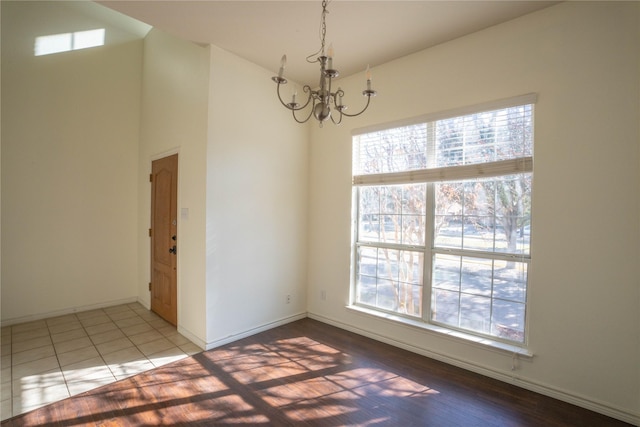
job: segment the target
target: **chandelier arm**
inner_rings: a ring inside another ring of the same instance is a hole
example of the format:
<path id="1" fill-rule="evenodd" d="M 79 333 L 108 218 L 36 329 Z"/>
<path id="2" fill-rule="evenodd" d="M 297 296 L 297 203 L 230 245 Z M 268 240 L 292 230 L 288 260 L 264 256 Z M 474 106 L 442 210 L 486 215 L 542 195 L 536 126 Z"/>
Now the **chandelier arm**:
<path id="1" fill-rule="evenodd" d="M 280 89 L 281 83 L 279 82 L 277 82 L 277 94 L 278 98 L 282 105 L 286 108 L 291 109 L 282 99 L 280 93 Z"/>
<path id="2" fill-rule="evenodd" d="M 360 112 L 352 114 L 344 113 L 346 112 L 341 111 L 341 115 L 343 115 L 349 117 L 355 117 L 360 115 L 366 111 L 370 103 L 371 96 L 367 96 L 367 102 L 365 106 Z"/>
<path id="3" fill-rule="evenodd" d="M 311 88 L 307 85 L 303 86 L 303 90 L 306 94 L 307 92 L 309 93 L 308 98 L 305 104 L 301 107 L 292 106 L 293 103 L 285 103 L 282 98 L 280 92 L 280 88 L 281 84 L 279 81 L 277 84 L 277 95 L 279 100 L 284 107 L 290 110 L 295 111 L 301 110 L 303 109 L 308 105 L 312 98 L 312 93 Z"/>
<path id="4" fill-rule="evenodd" d="M 333 116 L 331 116 L 331 119 L 334 124 L 337 125 L 341 124 L 343 116 L 343 112 L 340 110 L 336 110 L 340 113 L 339 119 L 340 120 L 336 121 Z"/>
<path id="5" fill-rule="evenodd" d="M 306 102 L 302 107 L 295 109 L 297 110 L 301 110 L 307 107 L 312 99 L 313 97 L 313 92 L 310 86 L 308 85 L 304 85 L 303 88 L 303 92 L 308 93 L 308 97 Z"/>
<path id="6" fill-rule="evenodd" d="M 298 119 L 295 114 L 295 112 L 300 110 L 301 109 L 291 110 L 292 114 L 295 121 L 301 124 L 304 123 L 306 123 L 311 117 L 313 113 L 314 108 L 311 108 L 309 112 L 309 115 L 303 120 Z M 314 101 L 314 106 L 315 104 L 315 99 Z M 305 103 L 305 107 L 308 103 L 308 101 L 306 105 Z M 310 98 L 311 100 L 311 96 L 310 94 Z"/>

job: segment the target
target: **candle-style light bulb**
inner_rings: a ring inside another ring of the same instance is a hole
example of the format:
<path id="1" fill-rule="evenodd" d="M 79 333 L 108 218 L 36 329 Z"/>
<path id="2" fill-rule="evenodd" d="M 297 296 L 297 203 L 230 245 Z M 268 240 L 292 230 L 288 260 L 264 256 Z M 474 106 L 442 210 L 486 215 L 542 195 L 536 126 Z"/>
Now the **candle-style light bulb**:
<path id="1" fill-rule="evenodd" d="M 297 86 L 294 86 L 294 89 L 292 97 L 292 104 L 295 104 L 296 102 L 297 90 Z"/>
<path id="2" fill-rule="evenodd" d="M 366 71 L 367 89 L 367 90 L 371 90 L 371 82 L 372 76 L 370 68 L 370 67 L 368 64 Z"/>
<path id="3" fill-rule="evenodd" d="M 286 54 L 282 56 L 279 70 L 278 75 L 279 78 L 282 78 L 287 59 Z"/>

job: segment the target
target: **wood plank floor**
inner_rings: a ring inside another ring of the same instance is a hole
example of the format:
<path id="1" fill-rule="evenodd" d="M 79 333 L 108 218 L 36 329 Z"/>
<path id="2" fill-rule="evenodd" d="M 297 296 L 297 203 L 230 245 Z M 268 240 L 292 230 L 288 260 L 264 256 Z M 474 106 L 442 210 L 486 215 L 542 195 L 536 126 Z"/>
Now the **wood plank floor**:
<path id="1" fill-rule="evenodd" d="M 627 424 L 581 408 L 478 375 L 308 319 L 304 319 L 179 361 L 47 406 L 5 421 L 1 426 L 70 426 L 74 425 L 123 426 L 180 425 L 287 426 L 481 426 L 620 426 Z"/>

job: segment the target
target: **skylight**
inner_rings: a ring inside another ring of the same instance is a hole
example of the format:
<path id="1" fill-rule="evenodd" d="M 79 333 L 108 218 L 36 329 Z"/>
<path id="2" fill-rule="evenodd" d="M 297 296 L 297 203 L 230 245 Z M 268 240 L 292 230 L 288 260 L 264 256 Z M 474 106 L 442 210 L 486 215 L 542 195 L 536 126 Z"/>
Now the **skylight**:
<path id="1" fill-rule="evenodd" d="M 92 30 L 58 34 L 36 37 L 34 49 L 35 56 L 39 56 L 100 46 L 104 45 L 105 37 L 105 28 Z"/>

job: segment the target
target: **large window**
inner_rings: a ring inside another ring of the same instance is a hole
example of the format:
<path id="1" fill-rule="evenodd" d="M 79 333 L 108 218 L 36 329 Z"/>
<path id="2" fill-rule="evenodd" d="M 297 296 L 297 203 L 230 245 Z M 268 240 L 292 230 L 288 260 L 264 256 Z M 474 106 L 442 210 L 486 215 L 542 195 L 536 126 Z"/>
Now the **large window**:
<path id="1" fill-rule="evenodd" d="M 421 120 L 408 125 L 358 134 L 353 137 L 353 171 L 355 223 L 353 297 L 355 305 L 519 345 L 524 345 L 531 229 L 531 189 L 533 165 L 533 94 L 512 100 L 474 109 L 470 114 L 443 114 L 435 120 Z"/>

